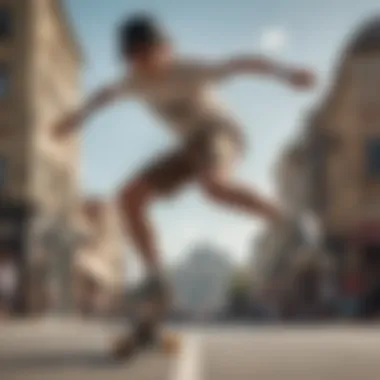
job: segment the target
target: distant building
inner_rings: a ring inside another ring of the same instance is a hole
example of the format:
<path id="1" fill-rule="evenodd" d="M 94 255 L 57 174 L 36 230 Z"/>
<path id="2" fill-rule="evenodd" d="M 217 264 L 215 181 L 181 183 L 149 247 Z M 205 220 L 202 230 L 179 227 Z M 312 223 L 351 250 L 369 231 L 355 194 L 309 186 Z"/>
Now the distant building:
<path id="1" fill-rule="evenodd" d="M 200 244 L 192 249 L 187 256 L 187 258 L 176 267 L 173 274 L 173 286 L 175 294 L 175 299 L 174 306 L 177 310 L 197 316 L 206 316 L 219 311 L 228 303 L 227 299 L 234 267 L 225 254 L 218 249 L 206 244 Z"/>
<path id="2" fill-rule="evenodd" d="M 302 141 L 298 140 L 289 145 L 282 153 L 279 158 L 275 170 L 275 187 L 281 208 L 285 210 L 289 218 L 289 222 L 283 225 L 269 226 L 264 230 L 255 242 L 255 254 L 254 265 L 262 281 L 269 281 L 272 275 L 276 277 L 277 270 L 284 270 L 288 261 L 291 260 L 295 250 L 305 243 L 303 235 L 299 228 L 300 217 L 308 210 L 309 184 L 307 173 L 307 167 L 305 163 L 305 148 Z"/>
<path id="3" fill-rule="evenodd" d="M 277 193 L 282 206 L 287 212 L 289 217 L 296 219 L 300 217 L 308 208 L 309 194 L 310 190 L 307 161 L 306 158 L 306 148 L 304 140 L 302 138 L 298 138 L 286 147 L 280 156 L 279 156 L 275 170 L 275 181 Z"/>
<path id="4" fill-rule="evenodd" d="M 299 251 L 304 245 L 301 233 L 291 224 L 285 224 L 274 227 L 267 228 L 259 235 L 254 244 L 253 251 L 253 255 L 251 263 L 256 291 L 260 294 L 266 293 L 268 288 L 272 289 L 287 280 L 292 262 Z"/>
<path id="5" fill-rule="evenodd" d="M 41 277 L 41 266 L 45 266 L 46 272 L 60 272 L 55 277 L 59 291 L 67 294 L 61 297 L 63 304 L 56 306 L 62 309 L 71 309 L 68 292 L 70 280 L 70 261 L 74 254 L 74 245 L 64 244 L 55 238 L 59 228 L 61 237 L 68 234 L 69 226 L 73 226 L 79 183 L 79 159 L 80 147 L 78 135 L 61 142 L 53 141 L 50 136 L 52 126 L 63 113 L 77 104 L 81 96 L 80 75 L 82 55 L 61 2 L 57 0 L 5 0 L 0 2 L 0 224 L 0 246 L 11 252 L 16 259 L 21 276 L 17 305 L 20 312 L 25 312 L 31 299 L 41 292 L 34 280 Z M 26 272 L 36 265 L 36 276 L 30 275 L 32 283 L 26 283 Z"/>
<path id="6" fill-rule="evenodd" d="M 324 256 L 315 254 L 318 249 L 318 232 L 316 227 L 314 232 L 311 225 L 312 219 L 307 219 L 312 209 L 311 205 L 312 189 L 311 182 L 308 146 L 305 139 L 301 136 L 286 147 L 279 157 L 275 170 L 275 188 L 282 208 L 287 212 L 288 222 L 276 225 L 268 226 L 263 230 L 254 243 L 252 260 L 251 260 L 253 283 L 256 298 L 276 312 L 277 317 L 285 312 L 289 299 L 297 288 L 296 280 L 304 269 L 305 265 L 299 263 L 307 262 L 314 266 L 319 273 L 323 265 L 318 265 L 318 256 L 323 260 Z M 293 299 L 297 304 L 298 300 Z"/>

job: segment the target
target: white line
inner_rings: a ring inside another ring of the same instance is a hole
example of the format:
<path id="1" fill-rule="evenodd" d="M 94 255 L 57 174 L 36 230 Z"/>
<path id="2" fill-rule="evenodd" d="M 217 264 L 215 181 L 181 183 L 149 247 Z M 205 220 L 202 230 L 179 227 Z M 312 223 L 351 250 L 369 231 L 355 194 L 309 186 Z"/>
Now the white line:
<path id="1" fill-rule="evenodd" d="M 192 334 L 184 337 L 183 339 L 181 351 L 177 360 L 173 363 L 174 367 L 169 380 L 201 380 L 201 337 L 198 335 Z"/>

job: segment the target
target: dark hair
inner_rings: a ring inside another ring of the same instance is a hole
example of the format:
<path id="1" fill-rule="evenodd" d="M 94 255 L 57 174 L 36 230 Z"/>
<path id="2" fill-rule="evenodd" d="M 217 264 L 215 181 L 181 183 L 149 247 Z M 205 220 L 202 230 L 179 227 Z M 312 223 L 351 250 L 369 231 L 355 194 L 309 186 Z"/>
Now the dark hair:
<path id="1" fill-rule="evenodd" d="M 127 57 L 130 58 L 150 48 L 165 42 L 166 38 L 164 31 L 161 28 L 158 22 L 151 16 L 144 14 L 138 14 L 123 21 L 120 26 L 119 35 L 120 51 L 123 57 Z"/>

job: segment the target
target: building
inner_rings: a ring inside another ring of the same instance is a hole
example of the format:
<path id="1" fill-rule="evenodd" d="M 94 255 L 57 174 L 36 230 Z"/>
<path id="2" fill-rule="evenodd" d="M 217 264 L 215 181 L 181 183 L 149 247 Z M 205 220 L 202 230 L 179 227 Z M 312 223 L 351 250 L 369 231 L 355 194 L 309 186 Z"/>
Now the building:
<path id="1" fill-rule="evenodd" d="M 264 309 L 268 309 L 272 304 L 273 298 L 277 298 L 276 290 L 277 288 L 274 266 L 278 259 L 278 241 L 279 239 L 278 232 L 273 229 L 266 227 L 256 236 L 253 243 L 251 259 L 250 261 L 252 281 L 252 298 L 256 300 L 259 308 Z"/>
<path id="2" fill-rule="evenodd" d="M 302 299 L 298 296 L 299 290 L 299 284 L 297 280 L 307 268 L 310 274 L 312 266 L 316 272 L 320 273 L 325 256 L 316 254 L 318 250 L 318 230 L 311 230 L 313 218 L 305 218 L 310 215 L 311 207 L 310 203 L 312 194 L 308 146 L 303 136 L 295 140 L 285 148 L 279 157 L 275 170 L 275 187 L 278 198 L 289 219 L 287 223 L 267 226 L 257 238 L 254 244 L 253 257 L 251 264 L 253 272 L 254 285 L 256 296 L 264 306 L 269 305 L 272 310 L 276 310 L 276 316 L 286 315 L 290 301 L 292 302 L 293 314 L 301 305 Z M 314 288 L 319 287 L 316 282 Z M 308 262 L 307 266 L 302 263 Z"/>
<path id="3" fill-rule="evenodd" d="M 82 222 L 87 234 L 87 242 L 80 249 L 75 261 L 75 270 L 76 276 L 75 286 L 78 306 L 83 312 L 112 311 L 116 308 L 121 307 L 120 300 L 124 293 L 126 272 L 125 259 L 125 240 L 115 204 L 112 200 L 96 198 L 87 198 L 82 205 Z"/>
<path id="4" fill-rule="evenodd" d="M 289 218 L 289 222 L 281 225 L 267 227 L 255 242 L 255 255 L 254 266 L 262 283 L 269 282 L 276 278 L 279 278 L 279 270 L 282 276 L 286 274 L 287 263 L 292 260 L 294 253 L 298 247 L 305 243 L 302 233 L 299 229 L 299 219 L 306 212 L 308 205 L 308 193 L 309 189 L 308 185 L 307 168 L 305 164 L 305 151 L 303 143 L 300 139 L 287 146 L 279 157 L 275 170 L 275 187 L 281 206 L 285 211 Z"/>
<path id="5" fill-rule="evenodd" d="M 305 159 L 306 155 L 306 147 L 303 139 L 299 138 L 286 147 L 278 159 L 275 169 L 275 180 L 277 196 L 280 201 L 282 206 L 286 211 L 290 218 L 298 219 L 308 208 L 309 198 L 309 182 L 307 162 Z"/>
<path id="6" fill-rule="evenodd" d="M 60 293 L 61 304 L 55 306 L 61 310 L 70 308 L 69 289 L 71 262 L 75 248 L 69 241 L 69 226 L 74 226 L 73 220 L 79 192 L 79 161 L 80 147 L 78 135 L 61 142 L 54 141 L 50 135 L 52 126 L 63 113 L 77 104 L 81 96 L 80 75 L 82 55 L 61 1 L 53 0 L 2 0 L 0 4 L 0 184 L 0 220 L 1 224 L 0 247 L 11 251 L 17 262 L 21 278 L 18 295 L 18 309 L 23 311 L 41 295 L 42 288 L 53 278 L 56 282 L 53 287 Z M 40 277 L 46 277 L 46 284 L 41 284 Z"/>
<path id="7" fill-rule="evenodd" d="M 231 279 L 234 272 L 233 264 L 227 259 L 228 255 L 223 254 L 220 250 L 208 244 L 200 244 L 193 248 L 182 262 L 176 267 L 173 273 L 174 305 L 175 310 L 190 315 L 197 317 L 205 318 L 211 316 L 220 311 L 227 305 Z"/>
<path id="8" fill-rule="evenodd" d="M 251 263 L 253 284 L 254 298 L 264 307 L 276 308 L 279 312 L 285 297 L 289 289 L 292 273 L 293 261 L 302 254 L 303 241 L 301 236 L 292 224 L 277 225 L 279 226 L 266 227 L 256 239 L 254 243 Z"/>
<path id="9" fill-rule="evenodd" d="M 336 71 L 336 76 L 329 92 L 311 121 L 308 132 L 311 149 L 313 153 L 312 165 L 314 196 L 313 206 L 322 223 L 327 249 L 333 252 L 341 272 L 343 286 L 346 270 L 352 270 L 352 263 L 368 279 L 368 289 L 379 288 L 380 259 L 380 99 L 378 90 L 380 83 L 380 18 L 378 17 L 364 24 L 353 37 L 351 41 L 345 49 Z"/>

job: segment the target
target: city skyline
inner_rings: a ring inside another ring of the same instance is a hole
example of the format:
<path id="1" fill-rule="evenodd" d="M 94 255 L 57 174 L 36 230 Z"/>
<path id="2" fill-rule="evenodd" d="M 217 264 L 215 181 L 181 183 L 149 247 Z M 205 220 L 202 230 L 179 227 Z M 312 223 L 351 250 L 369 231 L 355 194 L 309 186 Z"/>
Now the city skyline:
<path id="1" fill-rule="evenodd" d="M 156 14 L 167 26 L 175 41 L 181 54 L 211 57 L 226 57 L 238 52 L 263 52 L 287 62 L 297 63 L 315 68 L 320 77 L 320 84 L 312 94 L 295 93 L 280 84 L 258 79 L 241 78 L 230 83 L 220 89 L 221 96 L 245 128 L 250 144 L 252 148 L 238 172 L 238 177 L 273 196 L 273 167 L 282 148 L 295 137 L 309 111 L 316 106 L 321 94 L 327 90 L 334 67 L 347 40 L 365 18 L 380 8 L 376 1 L 369 0 L 358 3 L 351 1 L 335 1 L 333 5 L 325 0 L 308 6 L 299 0 L 290 0 L 280 6 L 275 0 L 264 3 L 253 3 L 241 1 L 226 1 L 223 7 L 216 8 L 211 2 L 193 3 L 161 1 L 126 2 L 114 0 L 111 7 L 99 0 L 84 0 L 80 2 L 69 0 L 67 4 L 86 55 L 86 68 L 84 74 L 84 85 L 86 93 L 118 75 L 120 68 L 115 49 L 115 28 L 121 17 L 140 10 L 145 10 Z M 172 144 L 173 140 L 160 125 L 160 121 L 153 118 L 137 103 L 117 105 L 97 116 L 87 124 L 83 147 L 83 184 L 87 192 L 108 195 L 112 194 L 120 183 L 129 178 L 145 161 Z M 205 202 L 195 188 L 190 186 L 190 190 L 169 203 L 165 202 L 154 208 L 153 217 L 161 234 L 164 256 L 172 262 L 194 241 L 206 240 L 227 249 L 237 261 L 242 262 L 249 250 L 249 246 L 261 224 L 258 220 L 251 221 L 245 215 L 234 214 Z M 213 14 L 212 22 L 207 14 Z"/>

